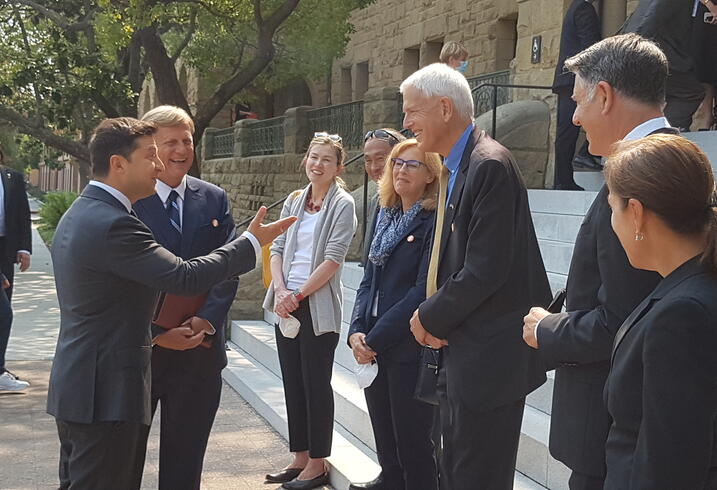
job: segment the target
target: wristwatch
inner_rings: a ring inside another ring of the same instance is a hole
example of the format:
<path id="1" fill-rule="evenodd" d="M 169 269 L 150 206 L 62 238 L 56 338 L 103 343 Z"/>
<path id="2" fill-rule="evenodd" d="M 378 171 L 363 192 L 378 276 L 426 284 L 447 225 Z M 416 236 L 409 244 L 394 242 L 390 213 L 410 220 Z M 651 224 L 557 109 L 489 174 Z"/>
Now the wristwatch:
<path id="1" fill-rule="evenodd" d="M 298 302 L 301 302 L 305 297 L 300 289 L 296 289 L 292 291 L 292 295 L 295 297 Z"/>

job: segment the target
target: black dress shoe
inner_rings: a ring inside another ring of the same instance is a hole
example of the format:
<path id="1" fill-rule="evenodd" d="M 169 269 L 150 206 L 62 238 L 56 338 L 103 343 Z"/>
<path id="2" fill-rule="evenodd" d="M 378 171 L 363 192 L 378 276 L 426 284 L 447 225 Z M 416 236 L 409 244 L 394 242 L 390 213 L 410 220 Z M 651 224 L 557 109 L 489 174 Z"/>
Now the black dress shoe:
<path id="1" fill-rule="evenodd" d="M 265 477 L 266 482 L 271 483 L 281 483 L 288 482 L 294 479 L 301 473 L 302 469 L 300 468 L 287 468 L 289 469 L 284 469 L 276 473 L 268 474 Z"/>
<path id="2" fill-rule="evenodd" d="M 374 480 L 368 482 L 362 483 L 353 483 L 349 485 L 349 490 L 384 490 L 384 482 L 383 475 L 379 474 Z"/>
<path id="3" fill-rule="evenodd" d="M 309 490 L 317 488 L 329 484 L 329 476 L 328 472 L 327 472 L 312 479 L 308 480 L 298 480 L 298 479 L 288 482 L 283 483 L 282 488 L 289 490 Z"/>

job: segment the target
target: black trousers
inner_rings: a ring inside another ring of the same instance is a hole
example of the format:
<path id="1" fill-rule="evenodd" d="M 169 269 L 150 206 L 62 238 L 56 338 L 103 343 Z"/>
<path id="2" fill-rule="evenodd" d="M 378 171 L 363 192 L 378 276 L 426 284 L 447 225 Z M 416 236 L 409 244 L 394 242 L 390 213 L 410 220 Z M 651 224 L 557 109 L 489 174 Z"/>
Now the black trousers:
<path id="1" fill-rule="evenodd" d="M 309 451 L 310 458 L 322 458 L 330 456 L 332 440 L 334 411 L 334 402 L 331 382 L 334 353 L 339 340 L 339 333 L 326 333 L 318 336 L 314 334 L 313 325 L 309 308 L 309 299 L 304 299 L 292 314 L 299 320 L 301 325 L 299 333 L 294 339 L 285 338 L 276 326 L 276 339 L 287 408 L 290 452 Z"/>
<path id="2" fill-rule="evenodd" d="M 443 437 L 443 450 L 440 468 L 440 490 L 513 490 L 514 474 L 525 399 L 487 411 L 479 412 L 459 399 L 449 399 L 446 388 L 451 381 L 450 374 L 441 369 L 439 373 L 438 389 Z"/>
<path id="3" fill-rule="evenodd" d="M 573 471 L 569 479 L 569 490 L 603 490 L 605 477 L 596 477 Z"/>
<path id="4" fill-rule="evenodd" d="M 566 87 L 558 92 L 556 133 L 555 144 L 555 162 L 554 185 L 556 189 L 575 186 L 572 162 L 574 158 L 576 145 L 580 130 L 580 128 L 572 123 L 572 118 L 577 104 L 571 99 L 572 91 L 572 87 Z"/>
<path id="5" fill-rule="evenodd" d="M 140 488 L 144 464 L 148 431 L 148 426 L 135 422 L 118 421 L 114 422 L 97 422 L 90 424 L 85 424 L 56 420 L 61 448 L 59 474 L 61 490 L 131 490 Z"/>
<path id="6" fill-rule="evenodd" d="M 191 372 L 178 369 L 167 369 L 152 380 L 152 410 L 154 414 L 159 403 L 160 411 L 159 490 L 198 490 L 200 486 L 203 463 L 209 436 L 220 401 L 222 384 L 220 372 L 207 376 L 203 373 Z"/>
<path id="7" fill-rule="evenodd" d="M 10 287 L 4 290 L 9 301 L 11 301 L 14 284 L 15 261 L 15 257 L 9 257 L 7 253 L 6 246 L 7 241 L 5 237 L 0 237 L 0 270 L 7 278 L 11 285 Z"/>
<path id="8" fill-rule="evenodd" d="M 436 464 L 431 436 L 435 407 L 413 399 L 417 376 L 418 363 L 402 363 L 378 359 L 378 375 L 371 385 L 364 390 L 377 448 L 378 459 L 382 469 L 385 488 L 395 490 L 437 490 L 438 486 Z"/>

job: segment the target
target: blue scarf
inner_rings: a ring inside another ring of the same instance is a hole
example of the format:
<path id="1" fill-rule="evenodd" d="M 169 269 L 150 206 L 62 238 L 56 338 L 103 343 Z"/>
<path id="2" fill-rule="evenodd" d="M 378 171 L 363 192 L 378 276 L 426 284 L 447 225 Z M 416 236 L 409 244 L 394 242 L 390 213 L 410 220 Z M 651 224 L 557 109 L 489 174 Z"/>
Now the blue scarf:
<path id="1" fill-rule="evenodd" d="M 422 199 L 419 199 L 407 212 L 403 213 L 400 205 L 390 208 L 382 208 L 383 214 L 381 219 L 377 224 L 374 233 L 374 237 L 371 244 L 369 255 L 369 260 L 377 266 L 384 266 L 388 258 L 409 227 L 416 216 L 422 209 Z"/>

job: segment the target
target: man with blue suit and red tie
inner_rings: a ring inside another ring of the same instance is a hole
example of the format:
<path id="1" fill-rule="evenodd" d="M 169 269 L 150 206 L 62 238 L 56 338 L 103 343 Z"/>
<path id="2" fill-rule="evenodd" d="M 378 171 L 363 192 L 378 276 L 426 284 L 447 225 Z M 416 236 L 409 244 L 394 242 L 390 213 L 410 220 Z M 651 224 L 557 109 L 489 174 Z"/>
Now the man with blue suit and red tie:
<path id="1" fill-rule="evenodd" d="M 238 287 L 238 278 L 234 277 L 214 286 L 189 325 L 166 330 L 153 324 L 154 345 L 152 356 L 152 414 L 160 404 L 161 416 L 159 471 L 159 488 L 168 490 L 199 489 L 204 456 L 209 435 L 219 405 L 222 384 L 221 371 L 227 363 L 225 348 L 224 323 Z M 134 205 L 135 213 L 150 229 L 159 243 L 184 260 L 202 256 L 235 238 L 235 227 L 226 192 L 214 185 L 187 175 L 194 161 L 193 122 L 184 110 L 171 106 L 160 106 L 146 113 L 142 119 L 158 126 L 155 136 L 159 157 L 166 167 L 156 181 L 156 194 L 138 201 Z M 209 336 L 201 332 L 213 332 Z"/>

